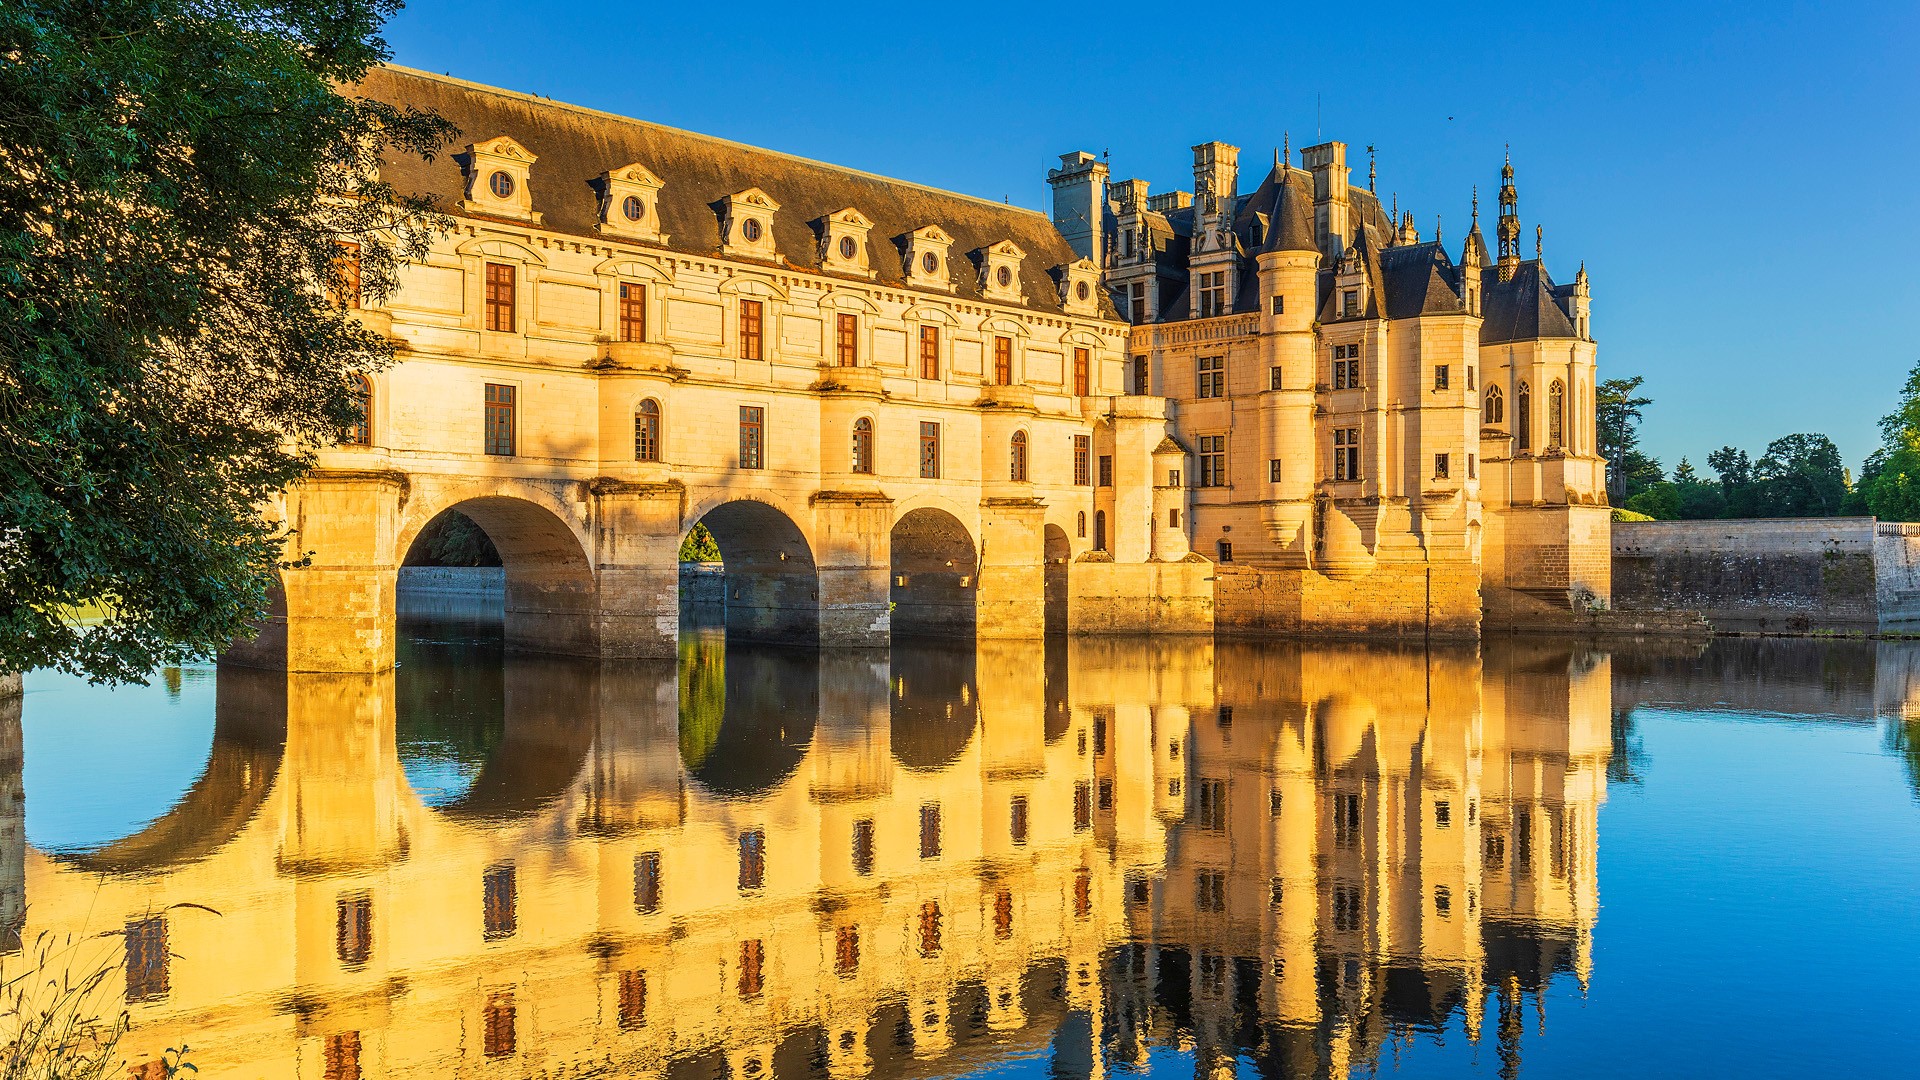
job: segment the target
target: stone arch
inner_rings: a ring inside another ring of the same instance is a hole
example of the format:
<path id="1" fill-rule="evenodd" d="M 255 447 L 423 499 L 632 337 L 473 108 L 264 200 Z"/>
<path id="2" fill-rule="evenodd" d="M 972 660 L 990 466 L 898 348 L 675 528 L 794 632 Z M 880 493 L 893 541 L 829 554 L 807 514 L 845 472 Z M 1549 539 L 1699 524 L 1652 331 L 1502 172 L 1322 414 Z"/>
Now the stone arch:
<path id="1" fill-rule="evenodd" d="M 897 646 L 891 653 L 890 671 L 892 676 L 889 711 L 889 751 L 903 767 L 924 772 L 937 772 L 956 764 L 973 740 L 979 724 L 979 706 L 975 683 L 975 653 L 970 650 L 955 650 L 931 642 Z"/>
<path id="2" fill-rule="evenodd" d="M 695 515 L 688 515 L 688 533 L 695 523 L 704 524 L 720 550 L 724 571 L 723 599 L 727 634 L 730 639 L 793 644 L 817 644 L 819 637 L 819 583 L 813 545 L 798 516 L 787 511 L 778 500 L 760 493 L 738 493 L 713 499 Z"/>
<path id="3" fill-rule="evenodd" d="M 756 646 L 736 647 L 715 641 L 683 641 L 679 669 L 678 743 L 681 763 L 694 782 L 712 794 L 725 798 L 762 797 L 770 794 L 798 769 L 811 747 L 820 707 L 818 652 Z"/>
<path id="4" fill-rule="evenodd" d="M 518 260 L 528 265 L 544 268 L 547 264 L 545 258 L 532 248 L 508 240 L 496 239 L 470 239 L 456 248 L 458 254 L 475 258 L 495 257 Z"/>
<path id="5" fill-rule="evenodd" d="M 971 532 L 957 515 L 932 505 L 906 511 L 895 523 L 890 534 L 890 556 L 892 627 L 896 635 L 917 636 L 973 637 L 976 627 L 976 579 L 979 553 Z"/>

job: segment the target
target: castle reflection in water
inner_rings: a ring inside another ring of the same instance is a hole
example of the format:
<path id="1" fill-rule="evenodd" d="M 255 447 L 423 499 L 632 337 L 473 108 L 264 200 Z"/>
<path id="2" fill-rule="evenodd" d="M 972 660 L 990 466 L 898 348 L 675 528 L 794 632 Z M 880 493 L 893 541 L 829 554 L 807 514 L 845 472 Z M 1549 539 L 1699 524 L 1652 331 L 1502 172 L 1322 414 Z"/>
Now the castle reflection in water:
<path id="1" fill-rule="evenodd" d="M 1056 1076 L 1096 1076 L 1166 1048 L 1192 1055 L 1195 1075 L 1344 1076 L 1410 1030 L 1462 1029 L 1516 1065 L 1554 978 L 1588 982 L 1597 905 L 1596 828 L 1610 757 L 1611 661 L 1579 647 L 1495 642 L 1466 653 L 1145 640 L 937 646 L 851 654 L 765 651 L 689 636 L 679 663 L 585 664 L 415 641 L 398 672 L 369 677 L 219 671 L 214 746 L 204 773 L 172 811 L 134 835 L 81 855 L 26 849 L 16 814 L 0 876 L 25 935 L 95 934 L 92 961 L 124 959 L 132 1029 L 122 1046 L 137 1065 L 184 1041 L 209 1075 L 366 1076 L 573 1074 L 851 1078 L 950 1075 L 1015 1058 L 1044 1058 Z M 19 807 L 19 724 L 13 717 L 11 797 Z M 0 965 L 11 978 L 33 950 L 16 948 Z"/>

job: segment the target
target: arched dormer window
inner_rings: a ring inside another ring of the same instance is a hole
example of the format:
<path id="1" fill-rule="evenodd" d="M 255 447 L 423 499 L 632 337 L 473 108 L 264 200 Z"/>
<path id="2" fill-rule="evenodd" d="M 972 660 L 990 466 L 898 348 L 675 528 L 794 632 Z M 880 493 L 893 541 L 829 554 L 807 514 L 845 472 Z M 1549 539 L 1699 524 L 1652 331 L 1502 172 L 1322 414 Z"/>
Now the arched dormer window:
<path id="1" fill-rule="evenodd" d="M 1561 447 L 1564 441 L 1565 391 L 1563 383 L 1559 379 L 1551 383 L 1549 391 L 1548 449 L 1556 449 Z"/>
<path id="2" fill-rule="evenodd" d="M 1516 449 L 1520 451 L 1530 450 L 1531 446 L 1530 424 L 1531 420 L 1531 391 L 1528 383 L 1522 382 L 1517 385 L 1515 423 Z"/>
<path id="3" fill-rule="evenodd" d="M 1483 425 L 1490 426 L 1498 425 L 1504 422 L 1504 396 L 1500 387 L 1496 385 L 1488 388 L 1483 401 Z"/>
<path id="4" fill-rule="evenodd" d="M 1010 480 L 1017 482 L 1026 482 L 1028 478 L 1028 437 L 1025 431 L 1016 431 L 1010 438 Z"/>
<path id="5" fill-rule="evenodd" d="M 652 399 L 644 399 L 637 408 L 635 415 L 635 460 L 645 462 L 656 462 L 660 460 L 661 450 L 661 411 L 658 402 Z"/>
<path id="6" fill-rule="evenodd" d="M 851 471 L 856 474 L 872 474 L 874 470 L 873 461 L 873 424 L 870 418 L 862 417 L 856 420 L 853 426 L 852 441 L 852 458 Z"/>
<path id="7" fill-rule="evenodd" d="M 370 380 L 366 376 L 356 374 L 350 391 L 354 399 L 355 419 L 342 430 L 339 441 L 341 445 L 358 446 L 372 446 L 371 420 L 373 396 Z"/>

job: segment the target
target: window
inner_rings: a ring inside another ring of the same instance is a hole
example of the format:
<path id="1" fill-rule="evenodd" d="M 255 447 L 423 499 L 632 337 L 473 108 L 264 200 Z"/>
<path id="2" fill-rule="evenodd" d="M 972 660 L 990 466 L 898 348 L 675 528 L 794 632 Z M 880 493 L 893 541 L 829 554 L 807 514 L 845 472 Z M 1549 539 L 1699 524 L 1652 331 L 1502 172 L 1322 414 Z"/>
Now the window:
<path id="1" fill-rule="evenodd" d="M 1445 829 L 1451 826 L 1451 808 L 1449 800 L 1437 800 L 1434 805 L 1435 824 L 1436 828 Z"/>
<path id="2" fill-rule="evenodd" d="M 155 1000 L 166 997 L 170 990 L 168 930 L 166 917 L 161 915 L 129 921 L 125 926 L 124 939 L 126 979 L 125 998 L 129 1003 Z"/>
<path id="3" fill-rule="evenodd" d="M 1145 323 L 1148 319 L 1148 313 L 1146 287 L 1145 282 L 1135 282 L 1128 286 L 1128 297 L 1130 313 L 1130 321 L 1136 325 Z"/>
<path id="4" fill-rule="evenodd" d="M 645 205 L 642 199 L 636 195 L 627 195 L 622 202 L 622 212 L 628 221 L 640 221 L 645 215 Z"/>
<path id="5" fill-rule="evenodd" d="M 483 873 L 483 937 L 488 940 L 497 940 L 513 936 L 517 931 L 517 886 L 516 869 L 511 863 L 489 867 Z"/>
<path id="6" fill-rule="evenodd" d="M 760 221 L 754 218 L 746 218 L 742 226 L 742 236 L 749 243 L 757 243 L 762 235 L 762 227 Z"/>
<path id="7" fill-rule="evenodd" d="M 1076 486 L 1087 486 L 1091 484 L 1090 467 L 1090 435 L 1074 435 L 1073 440 L 1073 481 Z M 1081 535 L 1085 535 L 1083 528 Z"/>
<path id="8" fill-rule="evenodd" d="M 634 906 L 637 914 L 650 914 L 658 911 L 662 896 L 661 856 L 659 852 L 648 852 L 636 855 L 634 865 Z"/>
<path id="9" fill-rule="evenodd" d="M 485 383 L 484 430 L 484 446 L 486 454 L 500 456 L 511 456 L 515 454 L 516 431 L 516 388 L 510 385 Z"/>
<path id="10" fill-rule="evenodd" d="M 1226 909 L 1226 896 L 1225 873 L 1219 869 L 1200 870 L 1196 875 L 1196 908 L 1202 912 L 1223 913 Z"/>
<path id="11" fill-rule="evenodd" d="M 372 901 L 369 895 L 362 893 L 337 899 L 336 930 L 336 954 L 342 965 L 350 969 L 364 966 L 370 958 L 372 950 Z"/>
<path id="12" fill-rule="evenodd" d="M 361 247 L 357 243 L 342 241 L 337 243 L 332 269 L 333 275 L 332 297 L 336 306 L 345 309 L 357 309 L 361 307 L 362 296 L 361 275 Z"/>
<path id="13" fill-rule="evenodd" d="M 924 325 L 919 328 L 920 379 L 935 380 L 940 379 L 940 358 L 939 327 L 930 325 Z"/>
<path id="14" fill-rule="evenodd" d="M 1270 314 L 1275 315 L 1281 315 L 1285 314 L 1284 296 L 1280 295 L 1275 295 L 1270 298 Z"/>
<path id="15" fill-rule="evenodd" d="M 919 923 L 919 950 L 923 956 L 937 955 L 942 949 L 942 911 L 937 901 L 924 901 L 921 907 Z"/>
<path id="16" fill-rule="evenodd" d="M 1282 460 L 1277 458 L 1269 459 L 1269 483 L 1277 484 L 1282 482 Z"/>
<path id="17" fill-rule="evenodd" d="M 1555 380 L 1550 384 L 1548 399 L 1548 449 L 1559 449 L 1564 443 L 1565 389 L 1561 381 Z"/>
<path id="18" fill-rule="evenodd" d="M 855 874 L 862 876 L 870 875 L 874 869 L 875 849 L 875 827 L 872 819 L 864 819 L 854 822 L 852 834 L 852 864 Z"/>
<path id="19" fill-rule="evenodd" d="M 1502 389 L 1496 385 L 1489 387 L 1483 400 L 1483 425 L 1493 426 L 1504 422 L 1504 405 Z"/>
<path id="20" fill-rule="evenodd" d="M 1336 884 L 1332 890 L 1332 928 L 1338 932 L 1353 932 L 1359 930 L 1361 918 L 1361 896 L 1359 887 L 1351 884 Z"/>
<path id="21" fill-rule="evenodd" d="M 1442 885 L 1437 885 L 1434 890 L 1433 898 L 1435 913 L 1440 919 L 1449 919 L 1451 912 L 1451 893 L 1449 887 Z"/>
<path id="22" fill-rule="evenodd" d="M 1477 456 L 1470 452 L 1467 456 L 1467 479 L 1477 479 Z"/>
<path id="23" fill-rule="evenodd" d="M 1074 899 L 1074 913 L 1076 918 L 1084 919 L 1089 917 L 1092 911 L 1091 896 L 1091 874 L 1089 869 L 1082 867 L 1076 871 L 1073 895 Z"/>
<path id="24" fill-rule="evenodd" d="M 1271 816 L 1279 816 L 1282 812 L 1284 801 L 1282 792 L 1278 789 L 1271 789 L 1269 795 L 1269 811 Z"/>
<path id="25" fill-rule="evenodd" d="M 1129 905 L 1146 905 L 1150 899 L 1150 883 L 1144 874 L 1130 874 L 1126 879 L 1125 886 L 1127 901 Z"/>
<path id="26" fill-rule="evenodd" d="M 1096 510 L 1094 516 L 1094 527 L 1093 546 L 1096 551 L 1106 552 L 1107 548 L 1107 518 L 1105 510 Z"/>
<path id="27" fill-rule="evenodd" d="M 636 1029 L 645 1026 L 645 1016 L 647 989 L 645 973 L 637 970 L 620 971 L 618 989 L 618 1024 L 622 1030 Z"/>
<path id="28" fill-rule="evenodd" d="M 1168 527 L 1172 529 L 1176 529 L 1180 528 L 1180 510 L 1176 508 L 1170 508 L 1168 512 Z"/>
<path id="29" fill-rule="evenodd" d="M 1075 831 L 1083 831 L 1090 828 L 1092 823 L 1093 801 L 1091 785 L 1088 781 L 1080 781 L 1075 783 L 1073 802 L 1073 826 Z"/>
<path id="30" fill-rule="evenodd" d="M 1514 428 L 1517 449 L 1521 451 L 1531 450 L 1531 393 L 1529 385 L 1525 382 L 1521 382 L 1516 389 L 1516 416 Z"/>
<path id="31" fill-rule="evenodd" d="M 1473 392 L 1476 388 L 1476 369 L 1472 366 L 1466 367 L 1466 389 Z"/>
<path id="32" fill-rule="evenodd" d="M 1338 793 L 1332 799 L 1333 832 L 1335 847 L 1352 848 L 1358 843 L 1361 827 L 1361 808 L 1359 793 Z"/>
<path id="33" fill-rule="evenodd" d="M 1073 365 L 1072 374 L 1074 395 L 1082 397 L 1091 395 L 1090 349 L 1077 347 L 1073 351 Z"/>
<path id="34" fill-rule="evenodd" d="M 348 1031 L 327 1035 L 323 1046 L 322 1080 L 360 1080 L 362 1075 L 360 1060 L 361 1043 L 358 1031 Z M 164 1071 L 155 1072 L 151 1065 L 146 1072 L 135 1072 L 136 1076 L 164 1075 Z"/>
<path id="35" fill-rule="evenodd" d="M 993 382 L 998 385 L 1011 385 L 1013 381 L 1013 341 L 1011 337 L 1003 336 L 995 336 L 993 346 Z"/>
<path id="36" fill-rule="evenodd" d="M 742 999 L 758 998 L 763 989 L 764 944 L 760 939 L 741 941 L 739 953 L 739 970 L 737 982 L 737 992 Z"/>
<path id="37" fill-rule="evenodd" d="M 1228 486 L 1225 463 L 1226 463 L 1226 435 L 1221 435 L 1199 436 L 1197 454 L 1199 469 L 1198 486 L 1204 488 Z"/>
<path id="38" fill-rule="evenodd" d="M 1004 940 L 1011 937 L 1013 926 L 1013 905 L 1011 891 L 1002 888 L 996 893 L 994 903 L 994 932 L 997 939 Z"/>
<path id="39" fill-rule="evenodd" d="M 742 299 L 739 303 L 739 318 L 740 358 L 748 360 L 763 360 L 763 305 L 761 301 Z"/>
<path id="40" fill-rule="evenodd" d="M 1167 486 L 1174 488 L 1181 488 L 1181 470 L 1177 469 L 1170 469 L 1168 472 Z"/>
<path id="41" fill-rule="evenodd" d="M 1283 369 L 1279 366 L 1274 366 L 1270 368 L 1270 385 L 1268 389 L 1276 391 L 1283 389 Z"/>
<path id="42" fill-rule="evenodd" d="M 1226 271 L 1213 271 L 1199 274 L 1198 311 L 1198 318 L 1208 318 L 1226 314 Z"/>
<path id="43" fill-rule="evenodd" d="M 858 929 L 852 926 L 845 926 L 837 929 L 836 936 L 835 965 L 836 974 L 842 977 L 849 977 L 857 973 L 860 959 L 860 947 Z"/>
<path id="44" fill-rule="evenodd" d="M 1017 431 L 1010 438 L 1010 480 L 1017 482 L 1026 482 L 1028 478 L 1028 439 L 1025 431 Z"/>
<path id="45" fill-rule="evenodd" d="M 1450 455 L 1446 453 L 1436 453 L 1434 457 L 1434 467 L 1433 478 L 1438 479 L 1450 479 Z"/>
<path id="46" fill-rule="evenodd" d="M 1433 387 L 1436 391 L 1449 389 L 1450 381 L 1450 365 L 1435 365 Z"/>
<path id="47" fill-rule="evenodd" d="M 1221 832 L 1226 830 L 1227 811 L 1226 807 L 1227 787 L 1225 780 L 1213 779 L 1202 779 L 1195 788 L 1196 826 L 1204 831 Z"/>
<path id="48" fill-rule="evenodd" d="M 844 236 L 839 240 L 838 247 L 839 254 L 842 259 L 851 260 L 856 257 L 858 247 L 854 238 L 850 236 Z"/>
<path id="49" fill-rule="evenodd" d="M 1203 399 L 1224 397 L 1224 356 L 1196 358 L 1196 396 Z"/>
<path id="50" fill-rule="evenodd" d="M 512 991 L 499 991 L 490 995 L 483 1010 L 483 1052 L 486 1057 L 494 1058 L 512 1055 L 516 1048 L 516 1006 Z"/>
<path id="51" fill-rule="evenodd" d="M 1352 481 L 1360 479 L 1359 436 L 1359 427 L 1334 429 L 1334 479 L 1338 481 Z"/>
<path id="52" fill-rule="evenodd" d="M 920 825 L 919 852 L 922 859 L 938 858 L 942 852 L 941 809 L 939 803 L 925 803 L 920 808 Z"/>
<path id="53" fill-rule="evenodd" d="M 635 460 L 646 462 L 656 462 L 660 460 L 660 406 L 656 400 L 646 399 L 640 403 L 635 415 Z"/>
<path id="54" fill-rule="evenodd" d="M 738 888 L 742 891 L 756 890 L 764 887 L 766 864 L 766 842 L 764 831 L 755 829 L 742 832 L 738 839 Z"/>
<path id="55" fill-rule="evenodd" d="M 1097 790 L 1097 804 L 1099 809 L 1104 812 L 1113 810 L 1115 803 L 1115 785 L 1112 778 L 1103 778 L 1098 781 Z"/>
<path id="56" fill-rule="evenodd" d="M 350 392 L 354 396 L 355 421 L 343 428 L 339 441 L 343 445 L 371 446 L 372 387 L 369 379 L 365 375 L 354 374 Z"/>
<path id="57" fill-rule="evenodd" d="M 1113 458 L 1109 455 L 1101 455 L 1098 460 L 1098 487 L 1113 487 Z"/>
<path id="58" fill-rule="evenodd" d="M 1077 537 L 1084 539 L 1087 535 L 1087 517 L 1085 511 L 1080 511 L 1077 516 Z"/>
<path id="59" fill-rule="evenodd" d="M 1132 393 L 1137 396 L 1147 396 L 1150 392 L 1150 369 L 1148 356 L 1134 357 L 1132 373 Z"/>
<path id="60" fill-rule="evenodd" d="M 1024 795 L 1015 795 L 1010 798 L 1009 811 L 1009 832 L 1011 842 L 1018 847 L 1027 844 L 1029 831 L 1029 807 L 1028 798 Z"/>
<path id="61" fill-rule="evenodd" d="M 861 417 L 855 421 L 853 428 L 852 443 L 852 460 L 851 471 L 856 474 L 872 474 L 874 469 L 873 458 L 873 424 L 871 418 Z"/>
<path id="62" fill-rule="evenodd" d="M 1233 705 L 1222 705 L 1216 711 L 1216 725 L 1221 728 L 1231 728 L 1233 721 Z"/>
<path id="63" fill-rule="evenodd" d="M 1216 541 L 1217 561 L 1223 563 L 1231 563 L 1233 560 L 1231 542 L 1224 540 Z"/>
<path id="64" fill-rule="evenodd" d="M 934 422 L 924 422 L 920 422 L 920 477 L 925 478 L 939 478 L 941 474 L 940 433 L 941 424 Z"/>
<path id="65" fill-rule="evenodd" d="M 764 444 L 765 428 L 764 411 L 762 407 L 741 406 L 739 410 L 739 467 L 743 469 L 764 469 L 765 448 Z"/>
<path id="66" fill-rule="evenodd" d="M 515 328 L 515 296 L 516 268 L 511 265 L 490 262 L 485 264 L 485 324 L 487 331 L 513 333 Z"/>
<path id="67" fill-rule="evenodd" d="M 646 340 L 646 285 L 622 282 L 618 289 L 618 316 L 620 340 L 626 342 L 642 342 Z"/>
<path id="68" fill-rule="evenodd" d="M 1341 317 L 1350 317 L 1359 314 L 1360 309 L 1358 293 L 1357 289 L 1347 289 L 1342 292 L 1341 299 Z"/>
<path id="69" fill-rule="evenodd" d="M 851 313 L 838 313 L 835 322 L 835 338 L 836 360 L 838 366 L 853 367 L 858 365 L 858 316 Z"/>
<path id="70" fill-rule="evenodd" d="M 511 197 L 515 189 L 514 181 L 508 173 L 502 170 L 496 170 L 489 176 L 489 189 L 496 198 L 505 199 Z"/>
<path id="71" fill-rule="evenodd" d="M 1336 390 L 1358 388 L 1362 385 L 1360 369 L 1360 346 L 1357 344 L 1333 346 L 1332 388 Z"/>
<path id="72" fill-rule="evenodd" d="M 1284 894 L 1284 884 L 1282 879 L 1278 876 L 1270 878 L 1270 897 L 1269 902 L 1271 907 L 1276 909 L 1282 907 Z"/>

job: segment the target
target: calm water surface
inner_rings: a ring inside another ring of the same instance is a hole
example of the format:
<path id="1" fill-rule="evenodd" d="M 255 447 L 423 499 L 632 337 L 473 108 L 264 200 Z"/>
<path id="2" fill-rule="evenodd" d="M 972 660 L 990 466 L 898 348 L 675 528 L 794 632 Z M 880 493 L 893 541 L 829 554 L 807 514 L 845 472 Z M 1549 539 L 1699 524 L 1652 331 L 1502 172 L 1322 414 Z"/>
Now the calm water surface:
<path id="1" fill-rule="evenodd" d="M 503 655 L 484 627 L 418 624 L 395 673 L 373 678 L 168 669 L 148 687 L 105 690 L 47 672 L 30 675 L 21 717 L 0 716 L 0 797 L 0 807 L 0 918 L 25 927 L 0 972 L 18 974 L 42 934 L 76 937 L 75 965 L 123 962 L 111 986 L 134 1026 L 122 1046 L 135 1066 L 184 1041 L 206 1077 L 657 1075 L 671 1080 L 995 1076 L 1900 1076 L 1920 1072 L 1912 983 L 1920 958 L 1920 692 L 1920 648 L 1894 644 L 1736 641 L 1625 650 L 1491 641 L 1478 652 L 1171 642 L 932 645 L 853 655 L 754 649 L 690 633 L 676 662 L 601 664 Z"/>

